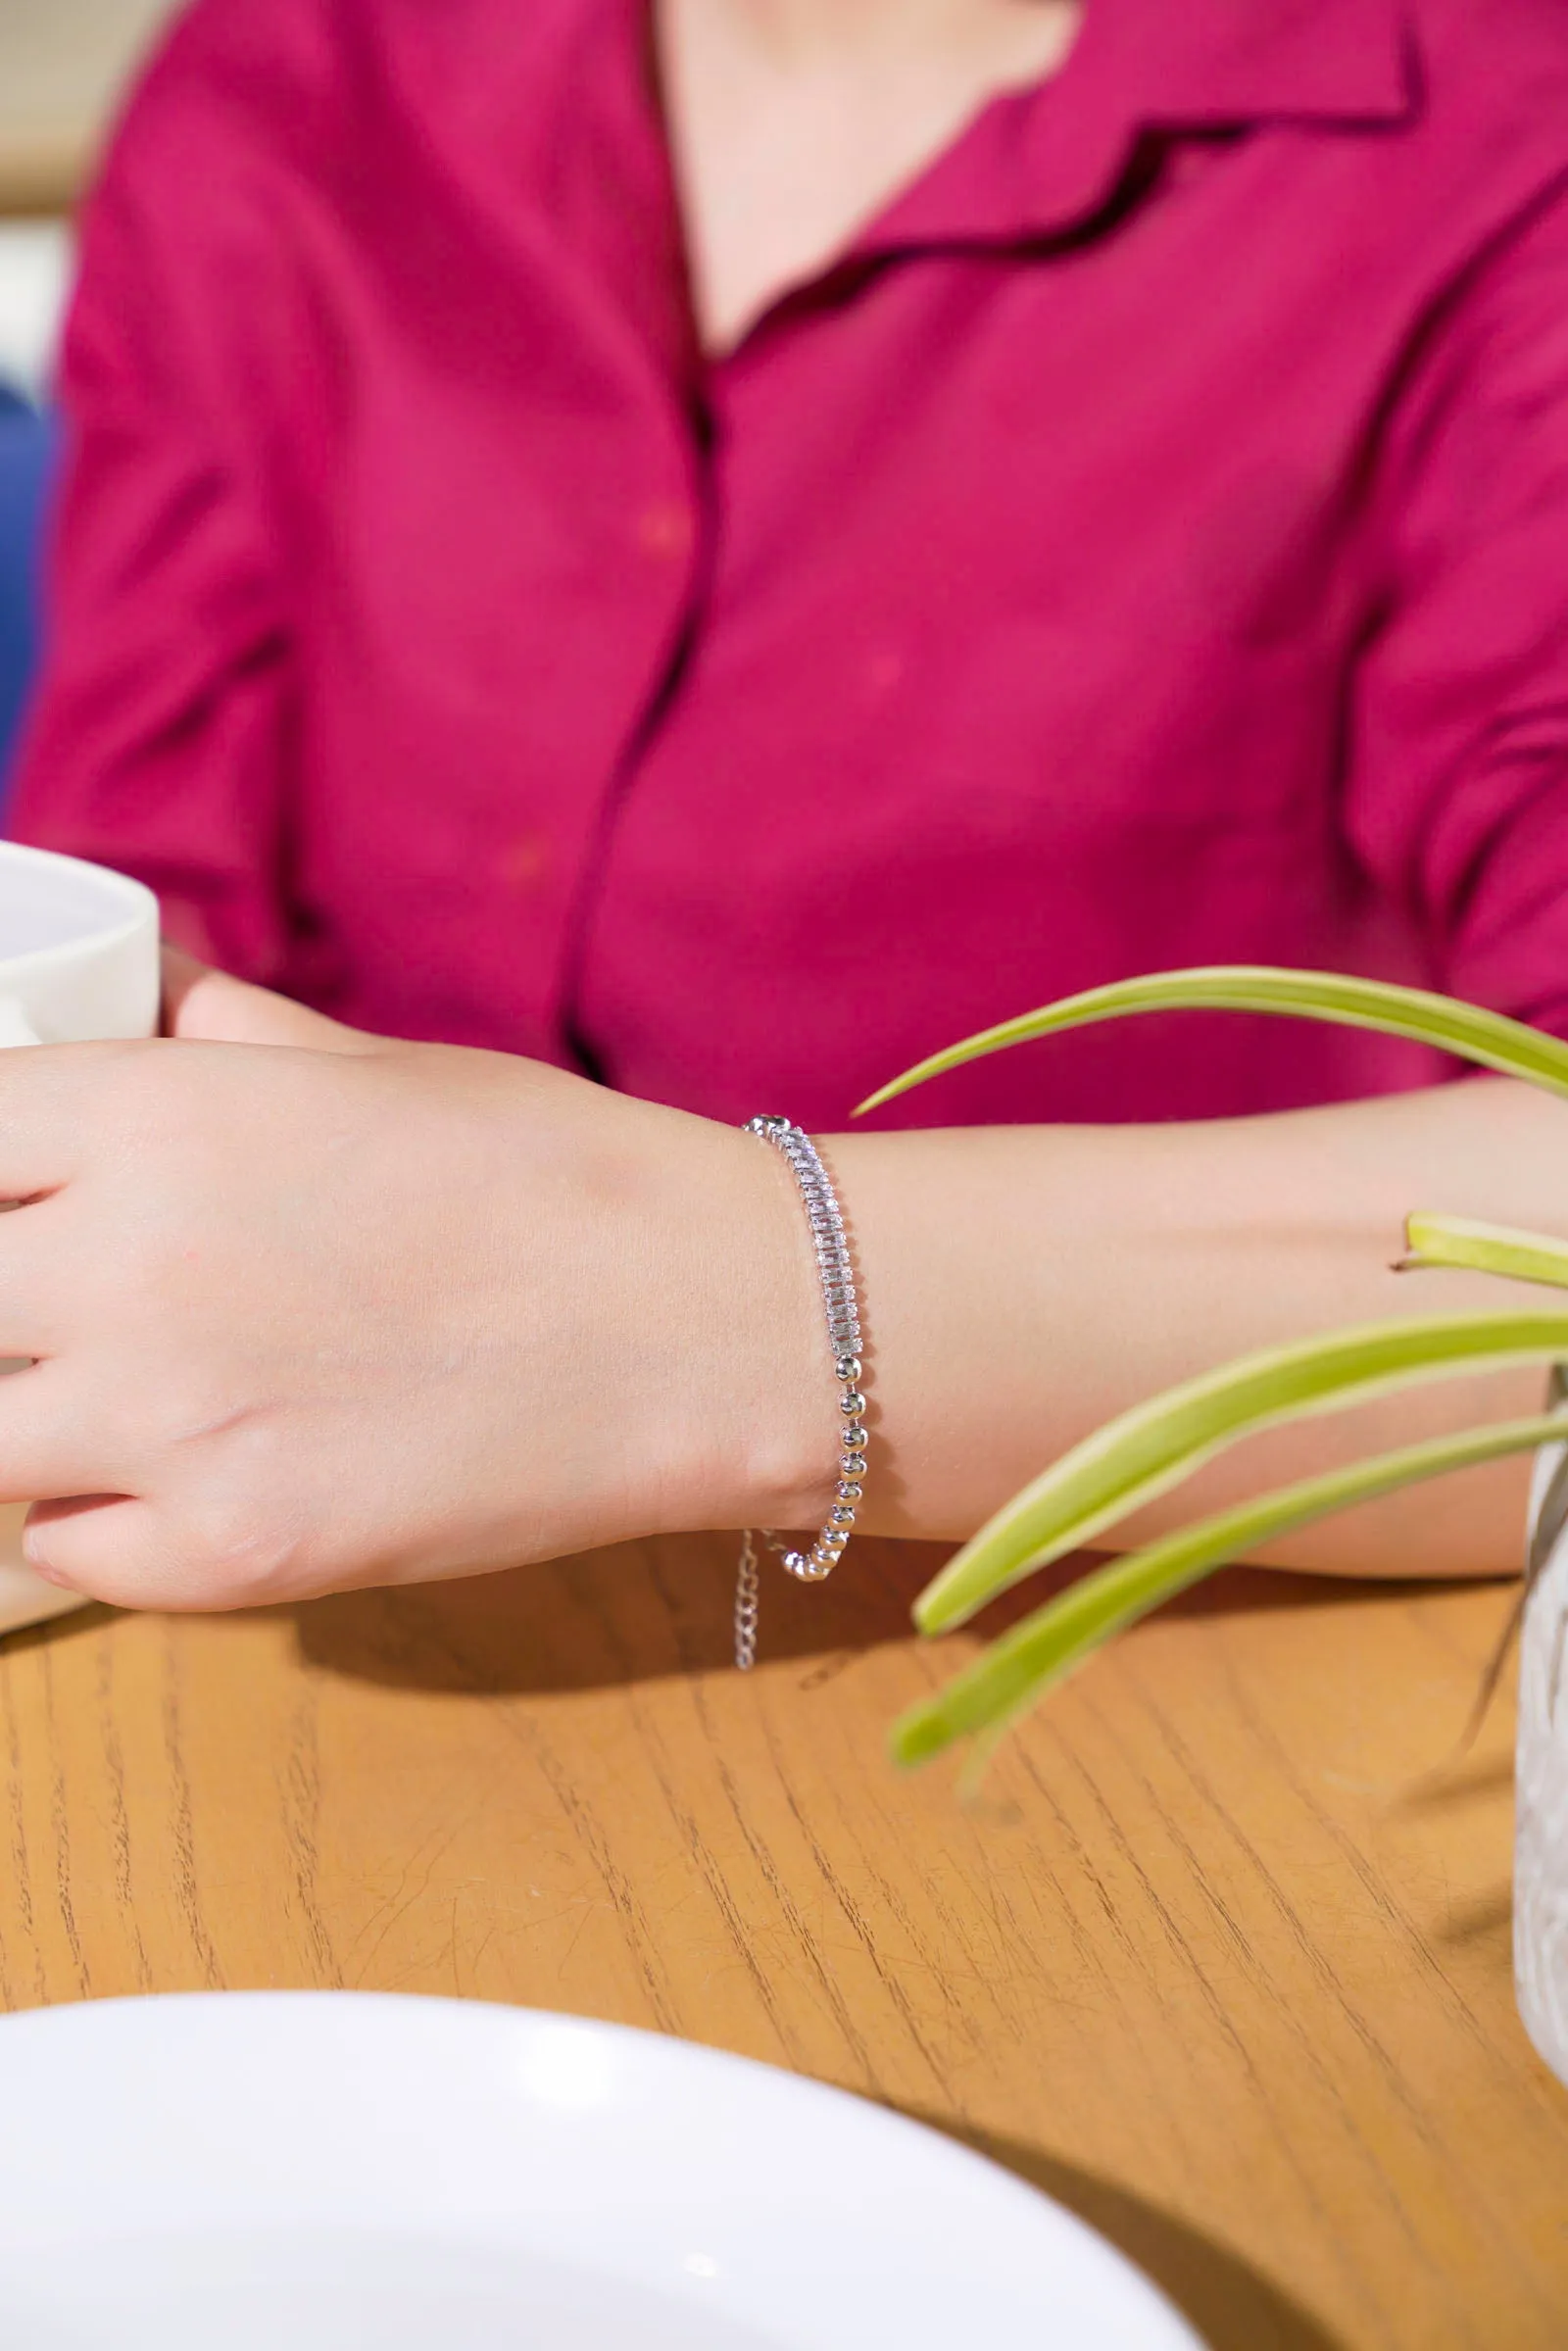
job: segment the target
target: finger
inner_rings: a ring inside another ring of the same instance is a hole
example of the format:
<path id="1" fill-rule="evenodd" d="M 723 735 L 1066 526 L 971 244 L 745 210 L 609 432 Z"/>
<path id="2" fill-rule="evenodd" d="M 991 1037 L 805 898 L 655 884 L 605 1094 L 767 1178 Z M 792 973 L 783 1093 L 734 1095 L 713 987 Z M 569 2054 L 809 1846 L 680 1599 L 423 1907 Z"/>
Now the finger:
<path id="1" fill-rule="evenodd" d="M 197 1547 L 179 1539 L 163 1513 L 141 1498 L 108 1494 L 87 1494 L 34 1504 L 25 1523 L 22 1547 L 28 1565 L 47 1582 L 118 1607 L 186 1612 L 220 1610 L 255 1603 L 260 1594 L 239 1587 L 226 1587 Z"/>
<path id="2" fill-rule="evenodd" d="M 85 1239 L 69 1183 L 46 1193 L 7 1202 L 0 1210 L 0 1444 L 4 1443 L 6 1398 L 17 1408 L 21 1396 L 13 1396 L 9 1381 L 26 1367 L 49 1362 L 79 1342 L 83 1328 L 83 1296 L 95 1316 L 103 1311 L 105 1283 L 102 1279 L 87 1290 L 80 1279 Z M 0 1123 L 3 1127 L 5 1070 L 0 1066 Z"/>
<path id="3" fill-rule="evenodd" d="M 23 1298 L 21 1281 L 14 1288 L 7 1278 L 9 1263 L 4 1245 L 10 1225 L 7 1211 L 7 1225 L 0 1233 L 0 1383 L 59 1354 L 64 1341 L 47 1304 Z M 32 1213 L 30 1205 L 21 1212 Z M 0 1385 L 0 1399 L 5 1391 Z"/>
<path id="4" fill-rule="evenodd" d="M 167 1035 L 177 1035 L 180 1006 L 195 983 L 208 973 L 211 967 L 194 955 L 174 944 L 166 935 L 161 942 L 161 1032 Z"/>
<path id="5" fill-rule="evenodd" d="M 23 1555 L 30 1569 L 48 1584 L 124 1608 L 163 1604 L 135 1568 L 148 1551 L 148 1505 L 132 1497 L 88 1494 L 32 1504 L 23 1534 Z"/>
<path id="6" fill-rule="evenodd" d="M 25 1047 L 0 1051 L 0 1211 L 46 1198 L 74 1179 L 97 1141 L 99 1103 L 128 1057 L 148 1051 L 141 1043 L 113 1042 Z M 0 1221 L 0 1239 L 10 1228 Z"/>
<path id="7" fill-rule="evenodd" d="M 280 996 L 203 964 L 180 949 L 166 944 L 163 953 L 164 1030 L 167 1035 L 189 1041 L 283 1046 L 328 1052 L 365 1053 L 380 1050 L 383 1042 Z"/>
<path id="8" fill-rule="evenodd" d="M 43 1361 L 0 1377 L 0 1503 L 35 1502 L 120 1489 L 125 1481 L 125 1469 L 109 1423 L 83 1405 L 80 1382 L 64 1364 Z"/>

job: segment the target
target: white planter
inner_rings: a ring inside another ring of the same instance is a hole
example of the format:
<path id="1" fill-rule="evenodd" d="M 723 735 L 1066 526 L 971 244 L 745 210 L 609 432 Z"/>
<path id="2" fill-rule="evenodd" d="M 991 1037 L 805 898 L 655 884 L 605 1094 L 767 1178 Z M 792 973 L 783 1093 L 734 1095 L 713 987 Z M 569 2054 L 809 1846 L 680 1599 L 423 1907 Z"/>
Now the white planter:
<path id="1" fill-rule="evenodd" d="M 1513 1939 L 1517 1999 L 1526 2030 L 1545 2063 L 1568 2084 L 1568 1446 L 1567 1443 L 1544 1449 L 1537 1458 L 1532 1496 L 1531 1579 L 1521 1630 L 1516 1792 L 1517 1812 Z M 1553 1402 L 1561 1403 L 1568 1393 L 1560 1375 L 1553 1375 Z"/>

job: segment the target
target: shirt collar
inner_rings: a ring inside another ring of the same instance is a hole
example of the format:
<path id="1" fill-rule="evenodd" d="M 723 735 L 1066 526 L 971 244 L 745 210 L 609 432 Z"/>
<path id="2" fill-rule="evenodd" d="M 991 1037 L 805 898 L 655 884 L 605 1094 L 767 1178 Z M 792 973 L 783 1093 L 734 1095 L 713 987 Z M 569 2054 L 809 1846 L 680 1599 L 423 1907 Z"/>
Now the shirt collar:
<path id="1" fill-rule="evenodd" d="M 995 101 L 944 159 L 887 212 L 858 244 L 862 255 L 914 245 L 1027 238 L 1086 229 L 1122 189 L 1134 155 L 1150 135 L 1241 128 L 1272 121 L 1321 124 L 1326 131 L 1399 127 L 1420 113 L 1419 54 L 1402 0 L 1086 0 L 1084 20 L 1068 61 L 1051 79 Z"/>
<path id="2" fill-rule="evenodd" d="M 1147 121 L 1173 125 L 1233 125 L 1268 120 L 1298 119 L 1352 124 L 1398 122 L 1409 116 L 1416 97 L 1412 31 L 1396 0 L 1182 0 L 1180 5 L 1144 6 L 1143 0 L 1088 0 L 1084 35 L 1098 12 L 1108 39 L 1118 45 L 1130 85 L 1136 85 Z"/>

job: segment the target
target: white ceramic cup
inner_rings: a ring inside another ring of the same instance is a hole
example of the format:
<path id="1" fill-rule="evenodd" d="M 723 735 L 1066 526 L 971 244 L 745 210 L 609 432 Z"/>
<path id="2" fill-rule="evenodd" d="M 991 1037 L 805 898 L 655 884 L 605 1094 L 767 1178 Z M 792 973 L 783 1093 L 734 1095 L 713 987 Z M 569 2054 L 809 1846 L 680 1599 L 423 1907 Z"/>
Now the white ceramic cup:
<path id="1" fill-rule="evenodd" d="M 160 1000 L 158 901 L 143 885 L 101 867 L 44 851 L 0 842 L 0 1047 L 143 1037 L 156 1033 Z M 25 1504 L 0 1504 L 0 1635 L 81 1604 L 77 1595 L 61 1592 L 31 1574 L 21 1556 Z"/>

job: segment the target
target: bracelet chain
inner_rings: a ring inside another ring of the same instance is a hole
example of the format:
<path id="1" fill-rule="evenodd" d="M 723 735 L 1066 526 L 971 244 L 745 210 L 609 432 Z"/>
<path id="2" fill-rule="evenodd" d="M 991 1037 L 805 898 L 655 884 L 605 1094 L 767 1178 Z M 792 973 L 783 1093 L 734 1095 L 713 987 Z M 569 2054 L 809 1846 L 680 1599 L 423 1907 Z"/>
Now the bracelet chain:
<path id="1" fill-rule="evenodd" d="M 780 1556 L 785 1570 L 802 1582 L 820 1582 L 830 1575 L 849 1542 L 863 1490 L 866 1398 L 861 1390 L 862 1347 L 857 1293 L 846 1229 L 834 1189 L 814 1145 L 802 1129 L 782 1117 L 763 1115 L 748 1120 L 746 1129 L 779 1150 L 794 1176 L 809 1223 L 828 1329 L 843 1426 L 835 1501 L 826 1523 L 807 1550 L 796 1549 L 771 1530 L 761 1529 L 762 1541 Z M 756 1659 L 759 1607 L 759 1561 L 752 1529 L 744 1532 L 738 1569 L 735 1610 L 735 1665 L 749 1671 Z"/>

